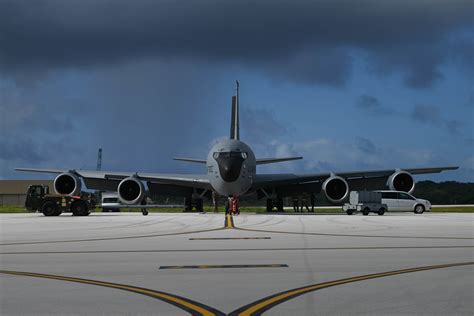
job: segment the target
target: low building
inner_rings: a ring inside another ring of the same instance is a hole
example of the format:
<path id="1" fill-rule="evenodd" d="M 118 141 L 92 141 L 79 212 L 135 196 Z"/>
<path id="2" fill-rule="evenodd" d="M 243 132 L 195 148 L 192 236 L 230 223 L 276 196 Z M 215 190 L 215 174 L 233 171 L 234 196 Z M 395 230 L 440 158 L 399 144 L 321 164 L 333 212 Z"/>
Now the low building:
<path id="1" fill-rule="evenodd" d="M 41 184 L 48 185 L 52 191 L 53 185 L 53 180 L 0 180 L 0 206 L 22 206 L 24 205 L 28 188 L 31 185 L 36 185 Z"/>

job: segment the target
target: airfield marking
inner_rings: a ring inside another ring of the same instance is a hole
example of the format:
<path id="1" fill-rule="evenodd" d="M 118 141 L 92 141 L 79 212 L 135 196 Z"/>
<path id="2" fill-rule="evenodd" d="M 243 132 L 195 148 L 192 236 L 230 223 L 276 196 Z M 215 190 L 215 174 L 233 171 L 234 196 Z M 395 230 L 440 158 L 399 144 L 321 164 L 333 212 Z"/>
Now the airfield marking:
<path id="1" fill-rule="evenodd" d="M 435 239 L 458 240 L 473 240 L 474 238 L 470 237 L 452 237 L 430 236 L 397 236 L 375 235 L 369 235 L 347 234 L 321 233 L 301 232 L 289 232 L 283 231 L 263 230 L 247 228 L 234 227 L 235 229 L 243 231 L 256 232 L 273 233 L 282 234 L 305 235 L 319 236 L 342 237 L 351 237 L 374 238 L 383 238 L 406 239 Z"/>
<path id="2" fill-rule="evenodd" d="M 474 248 L 474 246 L 389 246 L 385 247 L 381 246 L 376 246 L 370 247 L 318 247 L 284 248 L 234 248 L 236 249 L 229 248 L 207 249 L 164 249 L 132 250 L 104 250 L 86 251 L 88 250 L 80 251 L 38 251 L 16 252 L 0 252 L 0 255 L 36 255 L 59 254 L 111 254 L 115 253 L 119 254 L 124 253 L 168 253 L 191 252 L 229 252 L 274 251 L 314 251 L 355 250 L 401 250 L 424 249 L 453 249 Z"/>
<path id="3" fill-rule="evenodd" d="M 246 268 L 277 268 L 288 267 L 288 265 L 286 264 L 251 264 L 249 265 L 196 265 L 174 266 L 160 266 L 159 269 L 220 269 L 231 268 L 235 269 Z"/>
<path id="4" fill-rule="evenodd" d="M 227 229 L 232 229 L 237 228 L 234 225 L 234 223 L 233 218 L 231 214 L 226 214 L 224 228 Z"/>
<path id="5" fill-rule="evenodd" d="M 44 274 L 25 272 L 0 270 L 0 273 L 3 274 L 41 278 L 56 280 L 79 283 L 99 286 L 123 290 L 151 297 L 173 305 L 188 312 L 192 315 L 212 316 L 216 315 L 221 316 L 226 314 L 213 308 L 186 298 L 172 294 L 154 290 L 132 286 L 122 284 L 106 282 L 94 280 L 70 277 L 55 275 Z"/>
<path id="6" fill-rule="evenodd" d="M 261 240 L 259 239 L 266 240 L 271 239 L 271 237 L 210 237 L 208 238 L 189 238 L 189 240 L 207 240 L 205 241 L 214 240 Z"/>
<path id="7" fill-rule="evenodd" d="M 161 237 L 181 235 L 201 233 L 216 231 L 222 230 L 225 228 L 213 228 L 215 229 L 210 229 L 194 231 L 182 232 L 169 233 L 159 234 L 139 235 L 135 236 L 113 237 L 96 238 L 88 239 L 61 240 L 51 241 L 22 242 L 6 243 L 0 244 L 0 246 L 20 245 L 41 244 L 64 243 L 80 242 L 103 241 L 113 240 L 130 239 L 146 238 Z"/>
<path id="8" fill-rule="evenodd" d="M 378 273 L 347 278 L 311 285 L 286 291 L 275 294 L 249 304 L 234 311 L 229 314 L 231 316 L 249 316 L 260 315 L 270 309 L 284 302 L 307 293 L 326 288 L 350 283 L 396 275 L 416 272 L 430 270 L 461 266 L 472 265 L 474 264 L 474 262 L 466 262 L 462 263 L 459 263 L 436 265 L 405 269 L 387 272 Z"/>
<path id="9" fill-rule="evenodd" d="M 218 310 L 195 301 L 172 294 L 149 289 L 114 283 L 85 279 L 62 276 L 16 271 L 12 271 L 0 270 L 0 274 L 4 274 L 20 276 L 26 276 L 72 282 L 100 286 L 118 289 L 148 296 L 168 303 L 188 312 L 192 315 L 203 315 L 210 316 L 214 315 L 221 316 L 227 315 L 232 316 L 250 316 L 259 315 L 282 303 L 307 293 L 330 287 L 379 278 L 416 272 L 438 269 L 470 265 L 474 265 L 474 262 L 464 262 L 462 263 L 457 263 L 418 267 L 359 276 L 347 278 L 306 286 L 278 293 L 259 300 L 244 306 L 228 314 L 226 314 Z"/>

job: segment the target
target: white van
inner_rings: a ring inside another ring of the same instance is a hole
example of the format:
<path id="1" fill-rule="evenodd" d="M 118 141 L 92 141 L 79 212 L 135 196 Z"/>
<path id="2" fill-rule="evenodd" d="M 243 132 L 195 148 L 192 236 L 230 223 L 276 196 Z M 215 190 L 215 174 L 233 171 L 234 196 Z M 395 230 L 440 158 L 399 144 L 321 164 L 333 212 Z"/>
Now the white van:
<path id="1" fill-rule="evenodd" d="M 102 199 L 101 203 L 103 212 L 119 212 L 120 210 L 119 208 L 115 207 L 120 205 L 117 192 L 105 192 L 103 193 L 102 194 Z"/>
<path id="2" fill-rule="evenodd" d="M 399 191 L 376 191 L 382 193 L 382 203 L 387 204 L 388 211 L 412 211 L 417 214 L 421 214 L 426 211 L 431 211 L 432 206 L 430 202 L 426 200 L 422 199 L 418 199 L 411 195 L 405 192 Z"/>

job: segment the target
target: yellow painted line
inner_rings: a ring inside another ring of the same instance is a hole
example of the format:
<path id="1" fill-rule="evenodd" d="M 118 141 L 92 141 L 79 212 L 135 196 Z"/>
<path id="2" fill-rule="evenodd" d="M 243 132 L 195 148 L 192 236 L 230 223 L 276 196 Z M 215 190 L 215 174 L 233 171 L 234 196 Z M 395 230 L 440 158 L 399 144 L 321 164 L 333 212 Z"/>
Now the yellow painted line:
<path id="1" fill-rule="evenodd" d="M 226 214 L 225 223 L 225 228 L 230 229 L 231 229 L 235 228 L 232 215 L 230 214 Z"/>
<path id="2" fill-rule="evenodd" d="M 428 266 L 406 269 L 360 276 L 348 278 L 327 282 L 316 284 L 295 289 L 279 293 L 257 301 L 240 308 L 229 314 L 231 316 L 244 316 L 259 315 L 273 307 L 286 301 L 307 293 L 318 290 L 334 286 L 346 284 L 360 281 L 378 278 L 402 274 L 437 269 L 469 265 L 473 265 L 474 262 L 465 262 L 463 263 L 458 263 Z"/>
<path id="3" fill-rule="evenodd" d="M 0 274 L 3 274 L 41 278 L 72 282 L 86 284 L 99 286 L 118 289 L 148 296 L 158 299 L 171 304 L 190 313 L 192 315 L 212 316 L 216 315 L 221 316 L 225 315 L 225 314 L 213 308 L 197 302 L 171 294 L 154 290 L 132 286 L 121 284 L 105 282 L 94 280 L 85 279 L 62 276 L 16 271 L 12 271 L 0 270 Z"/>

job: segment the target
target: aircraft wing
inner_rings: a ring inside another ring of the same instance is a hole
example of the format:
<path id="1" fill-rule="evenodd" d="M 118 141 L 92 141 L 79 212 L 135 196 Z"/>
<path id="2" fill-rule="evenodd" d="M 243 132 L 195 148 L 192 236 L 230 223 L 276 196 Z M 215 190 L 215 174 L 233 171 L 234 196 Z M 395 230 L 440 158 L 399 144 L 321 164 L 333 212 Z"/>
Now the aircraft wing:
<path id="1" fill-rule="evenodd" d="M 386 178 L 398 171 L 406 171 L 413 175 L 420 174 L 424 174 L 439 173 L 446 170 L 455 170 L 460 167 L 449 166 L 447 167 L 413 168 L 401 169 L 370 170 L 366 171 L 338 172 L 332 173 L 328 172 L 311 174 L 266 174 L 256 175 L 256 177 L 252 189 L 256 190 L 263 188 L 273 188 L 281 186 L 297 185 L 308 184 L 318 182 L 322 182 L 334 174 L 344 178 L 349 181 L 360 181 Z"/>
<path id="2" fill-rule="evenodd" d="M 259 165 L 266 164 L 270 164 L 274 163 L 290 161 L 303 159 L 303 157 L 285 157 L 283 158 L 270 158 L 256 159 L 256 164 Z"/>
<path id="3" fill-rule="evenodd" d="M 209 189 L 211 188 L 207 175 L 203 174 L 171 174 L 149 173 L 132 172 L 100 171 L 74 170 L 45 169 L 25 168 L 17 168 L 14 170 L 23 171 L 56 174 L 67 172 L 72 173 L 84 179 L 84 181 L 89 189 L 101 189 L 105 187 L 109 188 L 113 184 L 118 184 L 117 182 L 127 177 L 134 176 L 141 180 L 153 183 L 157 183 L 167 185 L 171 185 L 194 188 Z"/>

